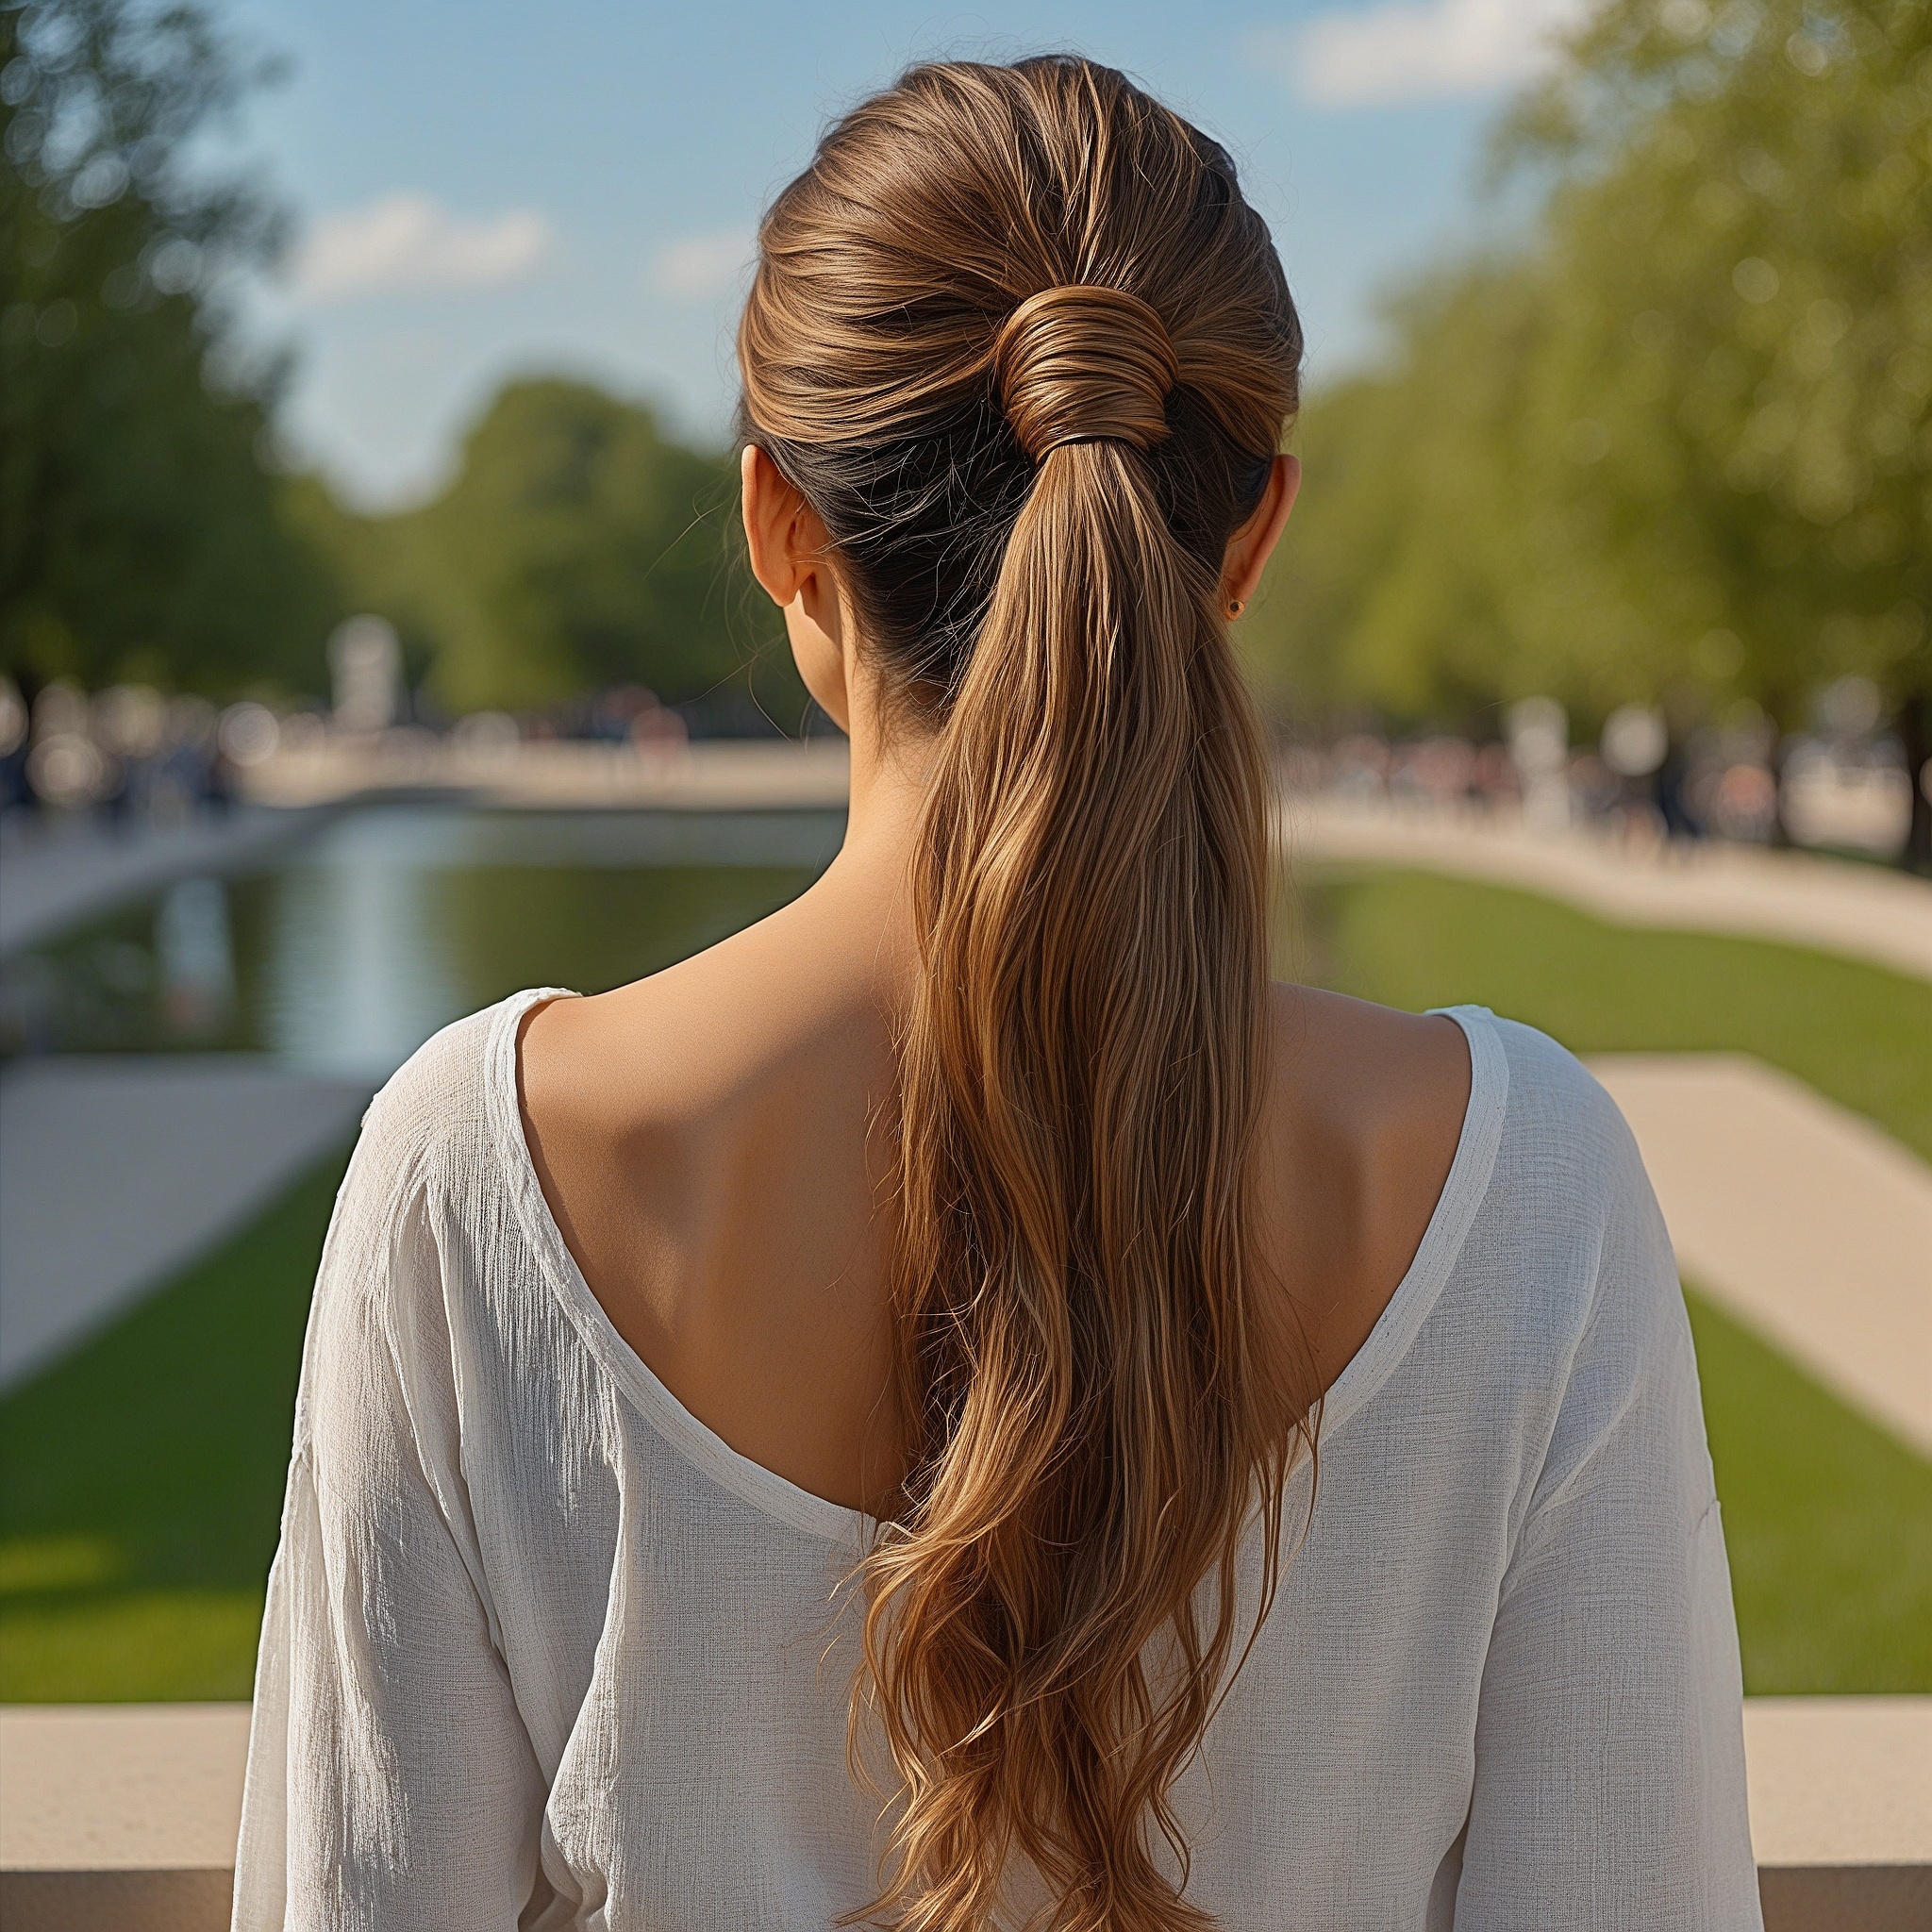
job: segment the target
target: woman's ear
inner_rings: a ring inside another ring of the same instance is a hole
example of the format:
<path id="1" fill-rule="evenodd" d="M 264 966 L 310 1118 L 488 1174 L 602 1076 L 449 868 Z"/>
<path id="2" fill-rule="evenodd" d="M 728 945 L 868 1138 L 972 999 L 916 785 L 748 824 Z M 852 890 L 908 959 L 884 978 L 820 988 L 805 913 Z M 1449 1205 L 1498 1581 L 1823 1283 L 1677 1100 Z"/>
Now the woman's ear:
<path id="1" fill-rule="evenodd" d="M 741 454 L 741 512 L 753 574 L 779 608 L 789 606 L 798 594 L 803 545 L 802 520 L 810 514 L 801 493 L 785 478 L 768 454 L 756 443 L 747 443 Z"/>
<path id="2" fill-rule="evenodd" d="M 1222 587 L 1224 603 L 1235 613 L 1252 601 L 1269 558 L 1276 545 L 1298 493 L 1303 469 L 1297 457 L 1277 454 L 1257 509 L 1229 541 L 1223 571 Z"/>
<path id="3" fill-rule="evenodd" d="M 783 610 L 791 646 L 801 675 L 812 697 L 841 729 L 850 730 L 849 668 L 844 650 L 845 629 L 841 589 L 830 560 L 830 539 L 820 518 L 760 446 L 748 443 L 741 456 L 741 508 L 753 573 L 763 589 Z"/>

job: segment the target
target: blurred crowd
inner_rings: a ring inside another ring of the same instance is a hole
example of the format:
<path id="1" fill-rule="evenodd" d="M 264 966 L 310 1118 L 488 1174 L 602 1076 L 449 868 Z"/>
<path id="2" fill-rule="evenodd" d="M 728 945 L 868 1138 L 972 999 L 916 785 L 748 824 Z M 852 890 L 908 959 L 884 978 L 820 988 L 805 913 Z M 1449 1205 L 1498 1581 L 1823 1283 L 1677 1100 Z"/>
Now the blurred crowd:
<path id="1" fill-rule="evenodd" d="M 1897 739 L 1882 729 L 1879 692 L 1862 677 L 1844 677 L 1820 694 L 1809 731 L 1780 735 L 1763 711 L 1744 703 L 1718 721 L 1676 729 L 1662 710 L 1636 704 L 1615 709 L 1593 733 L 1578 734 L 1557 701 L 1532 696 L 1506 709 L 1501 735 L 1485 741 L 1445 732 L 1405 737 L 1358 730 L 1323 743 L 1291 742 L 1283 757 L 1291 790 L 1408 809 L 1519 816 L 1540 830 L 1591 824 L 1638 841 L 1711 839 L 1826 847 L 1893 857 L 1906 838 L 1913 779 Z M 532 715 L 491 710 L 432 724 L 407 719 L 389 641 L 366 637 L 338 654 L 335 707 L 279 711 L 254 700 L 218 708 L 202 698 L 121 684 L 91 696 L 64 682 L 42 687 L 29 708 L 14 686 L 0 678 L 0 807 L 14 833 L 49 810 L 63 819 L 87 818 L 108 830 L 164 825 L 228 808 L 256 767 L 343 745 L 444 746 L 469 760 L 514 758 L 525 743 L 576 740 L 654 755 L 680 749 L 691 735 L 686 719 L 641 685 L 615 687 Z"/>
<path id="2" fill-rule="evenodd" d="M 483 710 L 456 721 L 423 716 L 405 685 L 396 634 L 381 620 L 363 618 L 343 625 L 330 642 L 334 705 L 278 708 L 249 699 L 219 708 L 199 695 L 167 696 L 150 686 L 120 683 L 92 695 L 65 680 L 43 685 L 28 702 L 15 684 L 0 676 L 0 815 L 12 834 L 49 814 L 67 820 L 88 819 L 111 831 L 167 826 L 205 813 L 221 813 L 246 791 L 248 774 L 281 756 L 310 754 L 337 745 L 432 746 L 441 740 L 472 758 L 512 755 L 523 742 L 565 739 L 631 746 L 645 754 L 682 746 L 691 735 L 687 720 L 641 685 L 625 685 L 575 697 L 541 712 L 521 715 Z"/>
<path id="3" fill-rule="evenodd" d="M 1287 756 L 1288 782 L 1293 791 L 1408 809 L 1519 816 L 1541 830 L 1580 825 L 1607 829 L 1635 842 L 1715 839 L 1755 843 L 1793 843 L 1892 858 L 1906 841 L 1914 779 L 1897 738 L 1880 728 L 1880 694 L 1867 680 L 1846 676 L 1821 692 L 1809 731 L 1782 734 L 1755 705 L 1740 704 L 1721 720 L 1674 729 L 1662 709 L 1633 704 L 1612 710 L 1598 731 L 1575 742 L 1564 708 L 1551 698 L 1527 698 L 1507 708 L 1503 735 L 1485 743 L 1447 733 L 1395 740 L 1364 730 L 1322 745 L 1295 745 Z M 1932 797 L 1932 766 L 1916 777 Z"/>
<path id="4" fill-rule="evenodd" d="M 44 686 L 29 707 L 14 685 L 0 679 L 0 808 L 15 825 L 50 808 L 64 813 L 87 812 L 112 828 L 175 824 L 206 810 L 223 811 L 235 798 L 240 773 L 275 754 L 280 736 L 280 721 L 267 706 L 246 701 L 221 709 L 194 694 L 167 697 L 146 685 L 118 685 L 92 696 L 62 681 Z"/>

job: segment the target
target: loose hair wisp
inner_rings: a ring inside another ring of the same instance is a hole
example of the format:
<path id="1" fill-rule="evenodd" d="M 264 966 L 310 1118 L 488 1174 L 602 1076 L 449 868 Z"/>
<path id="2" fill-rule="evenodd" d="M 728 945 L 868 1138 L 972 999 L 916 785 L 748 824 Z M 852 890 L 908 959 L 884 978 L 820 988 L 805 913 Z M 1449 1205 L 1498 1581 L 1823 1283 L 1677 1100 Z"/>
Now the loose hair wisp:
<path id="1" fill-rule="evenodd" d="M 1220 148 L 1113 72 L 1070 57 L 924 67 L 842 119 L 768 213 L 739 341 L 745 438 L 759 442 L 821 515 L 894 708 L 936 738 L 936 772 L 912 880 L 924 964 L 903 1029 L 893 1275 L 909 1460 L 902 1505 L 864 1559 L 867 1610 L 853 1726 L 876 1719 L 900 1782 L 874 1918 L 917 1932 L 974 1932 L 992 1922 L 1016 1855 L 1043 1881 L 1053 1932 L 1174 1932 L 1206 1923 L 1184 1896 L 1188 1851 L 1172 1795 L 1239 1657 L 1238 1557 L 1258 1516 L 1264 1570 L 1257 1620 L 1274 1592 L 1283 1496 L 1317 1392 L 1305 1349 L 1257 1254 L 1253 1161 L 1267 1048 L 1265 762 L 1222 616 L 1221 564 L 1228 538 L 1256 507 L 1296 398 L 1301 333 L 1272 243 Z"/>

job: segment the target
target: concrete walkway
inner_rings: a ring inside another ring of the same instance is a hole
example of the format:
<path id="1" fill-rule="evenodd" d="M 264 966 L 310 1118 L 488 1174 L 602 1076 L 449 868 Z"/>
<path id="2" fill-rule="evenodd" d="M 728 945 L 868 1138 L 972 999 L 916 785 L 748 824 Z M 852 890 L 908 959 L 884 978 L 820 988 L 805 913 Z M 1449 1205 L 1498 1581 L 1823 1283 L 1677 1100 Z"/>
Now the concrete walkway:
<path id="1" fill-rule="evenodd" d="M 1932 1168 L 1874 1126 L 1782 1073 L 1740 1055 L 1601 1056 L 1590 1063 L 1633 1125 L 1685 1274 L 1735 1316 L 1853 1406 L 1926 1456 L 1932 1457 Z"/>
<path id="2" fill-rule="evenodd" d="M 1407 866 L 1538 891 L 1623 925 L 1729 933 L 1819 948 L 1932 981 L 1932 882 L 1825 856 L 1711 842 L 1660 852 L 1631 850 L 1610 837 L 1578 828 L 1555 833 L 1535 831 L 1514 817 L 1491 819 L 1332 798 L 1297 796 L 1283 803 L 1279 835 L 1292 864 L 1353 862 Z"/>
<path id="3" fill-rule="evenodd" d="M 43 824 L 9 825 L 0 851 L 0 957 L 12 953 L 138 895 L 189 874 L 235 867 L 265 856 L 314 827 L 317 813 L 239 806 L 224 815 L 197 817 L 177 826 L 113 832 L 93 823 L 52 821 Z"/>
<path id="4" fill-rule="evenodd" d="M 166 1281 L 242 1224 L 313 1162 L 348 1140 L 371 1093 L 368 1084 L 295 1075 L 253 1056 L 61 1057 L 16 1062 L 0 1074 L 0 1387 L 12 1387 Z"/>
<path id="5" fill-rule="evenodd" d="M 282 806 L 318 805 L 382 793 L 461 796 L 497 808 L 600 809 L 746 810 L 843 807 L 849 791 L 849 751 L 843 737 L 830 736 L 805 743 L 788 740 L 718 740 L 654 749 L 580 741 L 533 741 L 485 749 L 403 730 L 366 739 L 329 741 L 311 749 L 279 754 L 247 774 L 248 795 L 260 803 Z"/>

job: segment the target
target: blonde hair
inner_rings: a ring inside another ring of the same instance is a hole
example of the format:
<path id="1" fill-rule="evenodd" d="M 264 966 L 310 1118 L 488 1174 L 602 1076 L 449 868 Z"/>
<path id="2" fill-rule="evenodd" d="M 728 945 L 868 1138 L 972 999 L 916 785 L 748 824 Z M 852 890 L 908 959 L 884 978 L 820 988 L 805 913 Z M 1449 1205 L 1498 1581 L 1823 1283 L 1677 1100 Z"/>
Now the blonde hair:
<path id="1" fill-rule="evenodd" d="M 1046 1881 L 1055 1932 L 1162 1932 L 1206 1923 L 1183 1896 L 1188 1852 L 1172 1794 L 1238 1661 L 1237 1559 L 1258 1515 L 1263 1562 L 1257 1621 L 1275 1591 L 1284 1491 L 1318 1392 L 1306 1349 L 1257 1255 L 1253 1159 L 1267 1055 L 1265 756 L 1223 622 L 1221 575 L 1227 539 L 1257 505 L 1297 392 L 1301 333 L 1274 247 L 1221 148 L 1109 69 L 1062 56 L 1002 65 L 925 65 L 843 118 L 768 212 L 739 341 L 743 427 L 823 516 L 892 704 L 937 733 L 936 772 L 912 877 L 924 963 L 903 1028 L 893 1278 L 908 1460 L 902 1505 L 863 1562 L 868 1605 L 853 1722 L 875 1712 L 900 1784 L 880 1896 L 864 1914 L 923 1932 L 969 1932 L 989 1923 L 1016 1853 Z"/>

